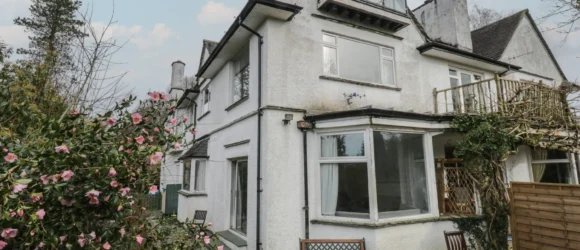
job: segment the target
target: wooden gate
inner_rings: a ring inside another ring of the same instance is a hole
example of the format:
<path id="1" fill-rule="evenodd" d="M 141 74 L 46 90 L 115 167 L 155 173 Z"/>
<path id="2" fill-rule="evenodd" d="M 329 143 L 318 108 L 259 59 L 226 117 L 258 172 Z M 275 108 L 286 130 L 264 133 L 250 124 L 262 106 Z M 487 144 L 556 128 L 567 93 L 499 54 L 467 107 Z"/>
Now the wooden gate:
<path id="1" fill-rule="evenodd" d="M 511 216 L 510 220 L 514 249 L 518 250 L 539 249 L 569 250 L 574 249 L 580 249 L 580 185 L 530 183 L 512 182 L 509 190 L 511 202 Z"/>
<path id="2" fill-rule="evenodd" d="M 178 192 L 181 188 L 181 184 L 170 184 L 166 185 L 166 193 L 165 214 L 175 214 L 177 213 L 178 205 Z"/>

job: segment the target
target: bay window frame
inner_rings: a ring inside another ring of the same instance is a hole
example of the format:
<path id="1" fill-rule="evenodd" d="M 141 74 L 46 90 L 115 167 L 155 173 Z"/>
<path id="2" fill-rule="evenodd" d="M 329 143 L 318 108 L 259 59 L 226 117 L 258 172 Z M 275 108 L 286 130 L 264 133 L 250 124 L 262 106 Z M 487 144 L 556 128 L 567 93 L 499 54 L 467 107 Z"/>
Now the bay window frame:
<path id="1" fill-rule="evenodd" d="M 335 128 L 316 130 L 315 133 L 315 174 L 316 212 L 316 217 L 320 219 L 327 220 L 349 222 L 349 221 L 370 222 L 392 222 L 419 219 L 439 217 L 438 197 L 437 193 L 435 171 L 435 161 L 433 153 L 433 145 L 432 137 L 438 133 L 420 129 L 411 129 L 393 128 L 369 125 L 371 126 L 360 126 L 348 128 Z M 425 166 L 427 193 L 429 208 L 429 212 L 423 214 L 397 217 L 391 218 L 379 218 L 376 170 L 374 152 L 374 140 L 373 131 L 384 132 L 422 135 Z M 369 219 L 363 218 L 332 216 L 322 215 L 322 211 L 321 164 L 330 164 L 333 163 L 367 163 L 367 170 L 369 202 Z M 335 157 L 322 157 L 322 136 L 353 134 L 363 133 L 365 150 L 365 156 Z"/>

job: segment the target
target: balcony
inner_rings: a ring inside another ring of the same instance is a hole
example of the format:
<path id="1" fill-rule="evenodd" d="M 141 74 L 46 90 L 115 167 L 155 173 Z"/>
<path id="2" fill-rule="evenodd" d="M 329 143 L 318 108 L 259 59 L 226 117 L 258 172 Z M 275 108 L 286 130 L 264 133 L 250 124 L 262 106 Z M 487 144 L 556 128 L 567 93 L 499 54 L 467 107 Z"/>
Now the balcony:
<path id="1" fill-rule="evenodd" d="M 477 198 L 474 184 L 471 180 L 466 170 L 463 166 L 463 160 L 459 159 L 436 159 L 436 179 L 438 195 L 439 211 L 441 215 L 474 215 L 477 213 L 476 204 Z"/>
<path id="2" fill-rule="evenodd" d="M 498 113 L 505 117 L 517 119 L 522 118 L 532 121 L 550 121 L 564 123 L 576 123 L 575 116 L 568 106 L 566 99 L 567 94 L 565 90 L 561 88 L 556 88 L 540 83 L 510 80 L 512 79 L 497 78 L 484 80 L 476 82 L 439 90 L 435 89 L 433 93 L 434 97 L 435 114 L 479 114 Z"/>
<path id="3" fill-rule="evenodd" d="M 381 29 L 385 29 L 392 32 L 395 32 L 409 25 L 410 21 L 407 12 L 405 0 L 320 0 L 318 6 L 318 10 L 328 13 L 376 27 Z"/>

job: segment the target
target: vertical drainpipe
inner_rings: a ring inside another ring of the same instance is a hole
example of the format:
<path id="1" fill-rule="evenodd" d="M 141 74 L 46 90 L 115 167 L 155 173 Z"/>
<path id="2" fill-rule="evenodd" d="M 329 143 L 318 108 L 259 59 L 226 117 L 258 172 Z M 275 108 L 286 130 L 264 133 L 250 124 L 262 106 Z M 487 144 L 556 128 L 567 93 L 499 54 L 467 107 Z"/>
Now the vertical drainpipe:
<path id="1" fill-rule="evenodd" d="M 305 239 L 309 239 L 309 198 L 308 187 L 309 189 L 308 182 L 308 169 L 307 138 L 307 131 L 306 129 L 302 129 L 303 137 L 303 152 L 304 160 L 303 158 L 304 172 L 303 176 L 304 178 L 304 202 L 305 224 Z"/>
<path id="2" fill-rule="evenodd" d="M 261 203 L 261 192 L 262 194 L 261 183 L 262 180 L 261 175 L 261 125 L 262 115 L 261 106 L 262 90 L 261 92 L 262 84 L 262 54 L 263 36 L 256 31 L 245 25 L 240 17 L 239 22 L 240 26 L 247 30 L 251 33 L 259 38 L 258 59 L 258 110 L 257 152 L 257 201 L 256 236 L 256 250 L 259 250 L 261 245 L 260 238 L 260 225 Z"/>

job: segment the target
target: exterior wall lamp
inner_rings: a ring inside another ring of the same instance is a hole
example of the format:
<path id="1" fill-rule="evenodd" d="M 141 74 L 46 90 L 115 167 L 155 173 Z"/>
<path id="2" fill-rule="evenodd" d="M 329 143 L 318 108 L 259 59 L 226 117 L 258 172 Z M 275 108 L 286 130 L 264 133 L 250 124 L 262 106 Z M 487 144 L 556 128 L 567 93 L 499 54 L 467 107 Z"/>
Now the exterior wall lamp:
<path id="1" fill-rule="evenodd" d="M 283 119 L 284 125 L 288 125 L 290 122 L 291 121 L 293 120 L 293 114 L 285 114 L 285 118 Z"/>

